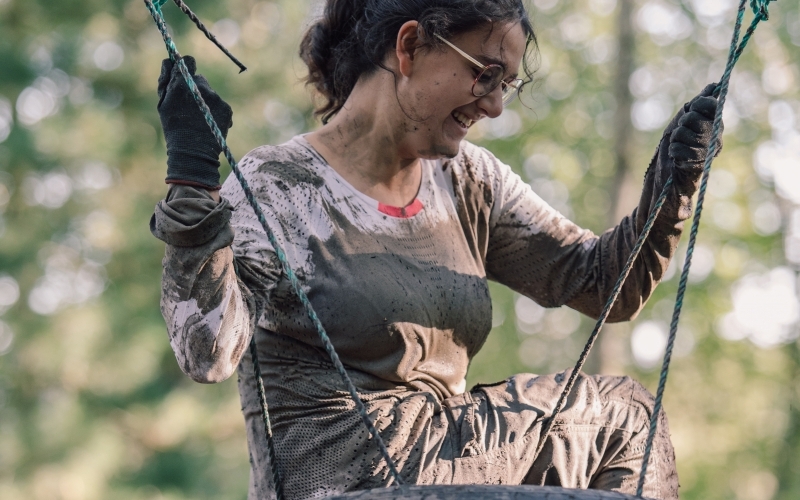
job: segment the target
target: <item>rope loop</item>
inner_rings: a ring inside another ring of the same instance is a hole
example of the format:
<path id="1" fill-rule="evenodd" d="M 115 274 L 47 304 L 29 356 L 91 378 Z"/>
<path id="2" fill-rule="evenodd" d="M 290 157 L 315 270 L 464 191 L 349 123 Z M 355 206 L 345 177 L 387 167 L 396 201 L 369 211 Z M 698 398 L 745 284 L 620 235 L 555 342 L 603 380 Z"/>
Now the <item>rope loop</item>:
<path id="1" fill-rule="evenodd" d="M 776 0 L 750 0 L 750 6 L 756 16 L 760 16 L 764 20 L 769 20 L 769 3 L 772 1 L 778 1 Z"/>

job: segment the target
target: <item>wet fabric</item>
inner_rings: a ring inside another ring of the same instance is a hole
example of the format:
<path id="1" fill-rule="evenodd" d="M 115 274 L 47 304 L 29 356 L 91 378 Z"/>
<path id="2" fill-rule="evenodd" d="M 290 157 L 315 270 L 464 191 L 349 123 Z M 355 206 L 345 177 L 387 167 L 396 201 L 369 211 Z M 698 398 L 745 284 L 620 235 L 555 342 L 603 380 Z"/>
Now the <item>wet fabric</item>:
<path id="1" fill-rule="evenodd" d="M 545 203 L 518 176 L 486 150 L 465 142 L 455 159 L 422 161 L 422 181 L 416 201 L 423 207 L 410 216 L 392 217 L 347 183 L 299 136 L 284 145 L 254 149 L 240 164 L 277 237 L 405 477 L 411 482 L 485 482 L 556 481 L 581 487 L 602 485 L 627 492 L 639 448 L 633 442 L 648 421 L 646 403 L 604 403 L 601 390 L 582 390 L 581 417 L 564 415 L 566 428 L 593 428 L 591 432 L 566 431 L 563 450 L 552 451 L 554 470 L 539 477 L 525 442 L 534 442 L 542 419 L 558 397 L 547 378 L 521 374 L 513 380 L 527 380 L 527 390 L 484 388 L 465 394 L 466 369 L 491 330 L 491 303 L 486 280 L 494 279 L 548 307 L 567 305 L 596 318 L 599 313 L 669 172 L 656 160 L 647 172 L 640 205 L 614 229 L 598 236 L 573 224 Z M 311 323 L 283 277 L 272 248 L 235 179 L 229 177 L 222 189 L 223 202 L 216 206 L 207 193 L 185 186 L 173 186 L 150 222 L 154 234 L 168 243 L 162 285 L 162 308 L 178 363 L 187 374 L 199 382 L 216 382 L 229 376 L 237 366 L 252 465 L 250 499 L 271 496 L 265 447 L 247 342 L 255 334 L 288 497 L 308 498 L 384 484 L 388 481 L 385 467 L 319 343 Z M 692 183 L 676 183 L 609 319 L 616 322 L 634 317 L 665 272 L 691 208 Z M 656 457 L 654 477 L 671 476 L 668 439 Z M 475 440 L 460 440 L 459 414 L 484 429 Z M 614 436 L 602 423 L 628 412 L 618 427 Z M 660 478 L 648 493 L 672 499 Z M 574 458 L 566 449 L 584 450 L 590 455 Z M 464 462 L 464 446 L 479 450 Z M 502 455 L 502 471 L 491 471 Z M 628 471 L 615 476 L 606 474 L 611 469 Z M 608 384 L 592 378 L 594 386 Z"/>

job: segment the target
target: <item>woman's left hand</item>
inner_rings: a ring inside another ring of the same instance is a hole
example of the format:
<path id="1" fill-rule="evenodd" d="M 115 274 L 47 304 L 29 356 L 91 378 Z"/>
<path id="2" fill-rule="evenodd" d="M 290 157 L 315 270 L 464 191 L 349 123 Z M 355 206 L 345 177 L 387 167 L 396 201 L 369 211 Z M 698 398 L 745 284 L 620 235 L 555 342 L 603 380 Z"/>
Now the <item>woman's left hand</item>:
<path id="1" fill-rule="evenodd" d="M 668 153 L 677 168 L 689 174 L 695 179 L 701 175 L 708 152 L 708 148 L 713 136 L 713 124 L 719 100 L 713 95 L 718 84 L 710 84 L 697 96 L 684 106 L 684 113 L 679 119 L 676 126 L 670 135 Z M 724 128 L 720 122 L 720 130 L 718 140 L 714 152 L 715 158 L 722 149 L 722 133 Z"/>

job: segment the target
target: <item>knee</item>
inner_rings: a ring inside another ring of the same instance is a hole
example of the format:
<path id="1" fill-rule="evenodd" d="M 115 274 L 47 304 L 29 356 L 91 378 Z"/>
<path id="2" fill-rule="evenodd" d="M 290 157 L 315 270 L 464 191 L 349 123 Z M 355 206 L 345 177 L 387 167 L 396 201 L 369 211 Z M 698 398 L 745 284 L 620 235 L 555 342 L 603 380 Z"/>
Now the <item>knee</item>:
<path id="1" fill-rule="evenodd" d="M 612 401 L 621 402 L 631 406 L 641 408 L 648 417 L 651 418 L 655 403 L 655 398 L 653 394 L 639 382 L 628 376 L 608 376 L 600 375 L 595 377 L 601 399 L 610 402 Z"/>

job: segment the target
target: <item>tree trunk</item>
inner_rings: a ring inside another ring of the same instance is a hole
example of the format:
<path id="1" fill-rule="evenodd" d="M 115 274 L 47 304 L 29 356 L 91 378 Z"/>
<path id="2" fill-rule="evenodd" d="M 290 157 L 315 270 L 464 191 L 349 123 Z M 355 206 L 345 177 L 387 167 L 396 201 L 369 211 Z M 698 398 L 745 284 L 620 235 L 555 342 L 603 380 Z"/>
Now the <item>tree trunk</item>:
<path id="1" fill-rule="evenodd" d="M 789 387 L 795 389 L 787 391 L 789 399 L 788 404 L 789 422 L 784 439 L 778 453 L 778 462 L 775 471 L 778 480 L 779 488 L 778 492 L 775 496 L 775 500 L 787 500 L 800 498 L 800 384 L 800 348 L 800 344 L 796 342 L 786 348 L 791 351 L 793 371 Z"/>
<path id="2" fill-rule="evenodd" d="M 634 6 L 634 0 L 620 0 L 618 4 L 617 21 L 617 38 L 618 52 L 613 91 L 616 103 L 613 125 L 614 129 L 614 169 L 611 182 L 608 189 L 612 207 L 608 214 L 607 227 L 613 227 L 632 209 L 627 202 L 629 195 L 628 191 L 636 184 L 631 180 L 630 165 L 633 155 L 632 144 L 633 126 L 631 120 L 631 111 L 633 99 L 629 86 L 629 81 L 634 68 L 634 62 L 636 43 L 632 17 Z M 598 348 L 593 356 L 595 360 L 592 364 L 596 371 L 606 374 L 622 374 L 627 357 L 626 340 L 630 329 L 628 324 L 606 325 L 600 335 Z"/>

